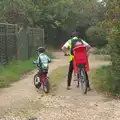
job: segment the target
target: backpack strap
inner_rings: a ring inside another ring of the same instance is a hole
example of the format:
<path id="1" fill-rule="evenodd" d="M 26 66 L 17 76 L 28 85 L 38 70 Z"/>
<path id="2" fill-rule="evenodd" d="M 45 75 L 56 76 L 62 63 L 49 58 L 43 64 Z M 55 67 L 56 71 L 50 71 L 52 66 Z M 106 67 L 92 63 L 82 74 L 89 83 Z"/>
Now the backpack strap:
<path id="1" fill-rule="evenodd" d="M 75 44 L 78 42 L 81 42 L 83 46 L 84 44 L 81 38 L 75 39 L 72 38 L 71 41 L 71 55 L 73 55 L 73 49 L 75 48 Z"/>

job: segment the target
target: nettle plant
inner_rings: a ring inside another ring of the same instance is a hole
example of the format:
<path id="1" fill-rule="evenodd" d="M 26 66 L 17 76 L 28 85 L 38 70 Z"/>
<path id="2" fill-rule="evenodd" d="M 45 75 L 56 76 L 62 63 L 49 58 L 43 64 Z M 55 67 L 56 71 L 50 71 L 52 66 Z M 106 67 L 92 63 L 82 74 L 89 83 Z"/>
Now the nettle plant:
<path id="1" fill-rule="evenodd" d="M 109 32 L 108 37 L 108 47 L 109 53 L 111 57 L 112 64 L 111 68 L 112 74 L 113 83 L 112 90 L 114 93 L 120 93 L 120 20 L 118 19 L 113 19 L 112 24 L 112 26 Z"/>

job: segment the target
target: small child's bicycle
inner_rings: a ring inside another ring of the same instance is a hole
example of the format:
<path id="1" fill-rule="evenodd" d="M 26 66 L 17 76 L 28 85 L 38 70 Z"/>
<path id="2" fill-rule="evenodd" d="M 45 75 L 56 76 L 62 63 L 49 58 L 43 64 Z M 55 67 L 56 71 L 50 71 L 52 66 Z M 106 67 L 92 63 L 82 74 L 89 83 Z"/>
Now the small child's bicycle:
<path id="1" fill-rule="evenodd" d="M 49 77 L 47 76 L 48 72 L 48 69 L 42 69 L 40 70 L 39 68 L 37 74 L 34 75 L 34 84 L 37 89 L 40 89 L 42 86 L 42 88 L 45 93 L 49 93 L 50 86 L 49 81 Z M 34 60 L 34 64 L 37 65 L 38 68 L 39 63 L 35 61 Z"/>

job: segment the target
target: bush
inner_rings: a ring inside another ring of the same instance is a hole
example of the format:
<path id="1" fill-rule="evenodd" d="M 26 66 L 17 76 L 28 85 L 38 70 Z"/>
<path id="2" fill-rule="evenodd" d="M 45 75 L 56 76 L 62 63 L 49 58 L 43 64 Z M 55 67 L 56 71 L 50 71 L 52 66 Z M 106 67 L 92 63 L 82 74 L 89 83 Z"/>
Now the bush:
<path id="1" fill-rule="evenodd" d="M 109 44 L 108 42 L 109 53 L 111 57 L 112 64 L 111 69 L 113 76 L 114 83 L 113 83 L 115 87 L 115 91 L 113 92 L 120 93 L 120 20 L 117 20 L 116 22 L 111 29 L 110 33 L 109 34 Z"/>
<path id="2" fill-rule="evenodd" d="M 109 33 L 108 38 L 109 42 L 108 40 L 108 51 L 111 58 L 112 65 L 111 66 L 106 68 L 106 67 L 98 69 L 96 73 L 97 78 L 95 79 L 100 81 L 98 86 L 97 86 L 98 88 L 108 92 L 110 92 L 114 95 L 116 94 L 120 94 L 120 21 L 118 20 L 112 27 Z"/>
<path id="3" fill-rule="evenodd" d="M 89 43 L 92 44 L 96 45 L 96 47 L 100 48 L 106 45 L 108 42 L 106 39 L 105 32 L 103 29 L 96 26 L 95 26 L 88 28 L 88 30 L 86 32 L 87 38 Z"/>
<path id="4" fill-rule="evenodd" d="M 102 67 L 97 69 L 97 70 L 92 71 L 91 74 L 92 75 L 91 78 L 93 85 L 96 89 L 96 90 L 104 92 L 111 93 L 113 95 L 115 95 L 120 92 L 116 92 L 116 85 L 113 78 L 114 78 L 113 73 L 111 70 L 111 67 L 113 66 L 102 66 Z"/>

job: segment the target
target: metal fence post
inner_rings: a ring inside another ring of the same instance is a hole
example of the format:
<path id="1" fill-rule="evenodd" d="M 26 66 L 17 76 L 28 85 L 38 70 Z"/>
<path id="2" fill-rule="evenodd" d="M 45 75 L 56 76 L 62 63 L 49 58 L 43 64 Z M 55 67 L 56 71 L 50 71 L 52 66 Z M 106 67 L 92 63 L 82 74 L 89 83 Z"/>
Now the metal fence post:
<path id="1" fill-rule="evenodd" d="M 7 34 L 8 24 L 6 24 L 5 27 L 5 57 L 6 61 L 5 59 L 6 63 L 4 64 L 8 64 L 8 45 L 7 36 L 8 32 Z"/>

